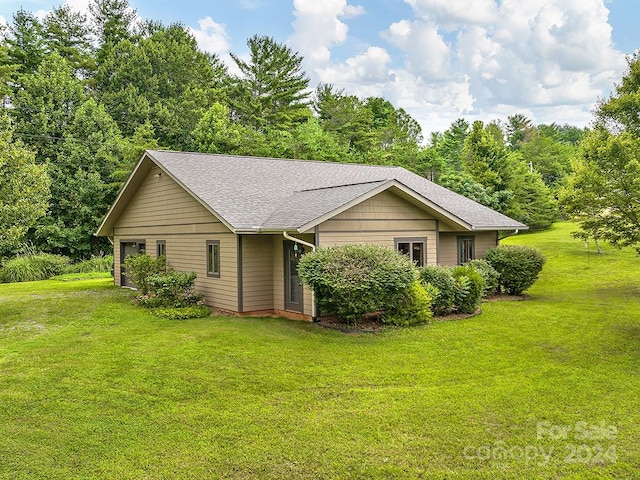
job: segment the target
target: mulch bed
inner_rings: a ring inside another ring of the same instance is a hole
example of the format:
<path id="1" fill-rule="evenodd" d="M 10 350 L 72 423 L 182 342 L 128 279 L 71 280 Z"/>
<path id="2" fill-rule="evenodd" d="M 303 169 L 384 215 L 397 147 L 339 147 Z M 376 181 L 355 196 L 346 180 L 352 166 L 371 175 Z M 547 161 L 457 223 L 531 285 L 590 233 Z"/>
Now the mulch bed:
<path id="1" fill-rule="evenodd" d="M 315 324 L 321 327 L 338 330 L 344 333 L 352 334 L 363 333 L 375 333 L 380 332 L 385 329 L 386 325 L 380 320 L 379 314 L 371 314 L 366 316 L 354 325 L 349 324 L 333 316 L 321 316 Z M 526 295 L 509 295 L 496 293 L 483 300 L 488 302 L 501 301 L 522 301 L 530 298 Z M 441 316 L 433 317 L 432 321 L 446 321 L 466 319 L 474 317 L 482 314 L 482 310 L 478 309 L 477 311 L 471 314 L 452 314 Z"/>

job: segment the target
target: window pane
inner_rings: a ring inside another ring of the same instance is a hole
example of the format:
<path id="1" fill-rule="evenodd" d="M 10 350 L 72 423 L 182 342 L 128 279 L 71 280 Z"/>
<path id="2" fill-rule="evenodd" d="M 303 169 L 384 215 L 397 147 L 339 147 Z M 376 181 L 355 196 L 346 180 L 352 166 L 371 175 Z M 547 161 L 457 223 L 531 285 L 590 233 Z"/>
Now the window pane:
<path id="1" fill-rule="evenodd" d="M 412 259 L 415 264 L 419 267 L 424 266 L 424 244 L 421 242 L 414 242 L 412 245 Z"/>
<path id="2" fill-rule="evenodd" d="M 458 249 L 459 263 L 462 264 L 466 263 L 474 259 L 474 238 L 458 238 Z"/>
<path id="3" fill-rule="evenodd" d="M 290 253 L 289 254 L 289 297 L 290 302 L 295 304 L 299 304 L 301 300 L 301 290 L 299 286 L 300 281 L 298 273 L 298 265 L 299 259 Z"/>
<path id="4" fill-rule="evenodd" d="M 206 249 L 207 255 L 206 262 L 207 274 L 210 276 L 220 277 L 220 241 L 207 241 L 207 251 Z"/>
<path id="5" fill-rule="evenodd" d="M 410 253 L 410 243 L 406 243 L 402 242 L 403 243 L 398 243 L 398 251 L 403 254 L 408 256 Z"/>
<path id="6" fill-rule="evenodd" d="M 213 268 L 212 273 L 219 273 L 220 271 L 219 261 L 220 262 L 219 246 L 218 244 L 214 244 L 213 246 L 212 244 L 213 250 Z"/>

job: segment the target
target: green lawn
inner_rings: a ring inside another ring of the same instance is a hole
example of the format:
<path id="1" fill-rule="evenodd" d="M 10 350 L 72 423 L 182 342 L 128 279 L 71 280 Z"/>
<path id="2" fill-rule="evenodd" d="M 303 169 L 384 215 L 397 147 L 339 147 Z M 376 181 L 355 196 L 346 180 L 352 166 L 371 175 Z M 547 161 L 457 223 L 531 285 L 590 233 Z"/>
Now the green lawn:
<path id="1" fill-rule="evenodd" d="M 549 259 L 538 283 L 530 290 L 529 300 L 484 303 L 479 317 L 375 334 L 348 335 L 301 322 L 272 319 L 220 317 L 183 321 L 160 320 L 128 304 L 128 291 L 114 288 L 106 278 L 0 285 L 0 479 L 136 478 L 467 478 L 471 479 L 520 478 L 638 478 L 640 470 L 640 261 L 633 251 L 605 248 L 604 255 L 588 254 L 581 242 L 570 238 L 571 225 L 559 224 L 549 232 L 513 237 L 505 241 L 539 247 Z"/>

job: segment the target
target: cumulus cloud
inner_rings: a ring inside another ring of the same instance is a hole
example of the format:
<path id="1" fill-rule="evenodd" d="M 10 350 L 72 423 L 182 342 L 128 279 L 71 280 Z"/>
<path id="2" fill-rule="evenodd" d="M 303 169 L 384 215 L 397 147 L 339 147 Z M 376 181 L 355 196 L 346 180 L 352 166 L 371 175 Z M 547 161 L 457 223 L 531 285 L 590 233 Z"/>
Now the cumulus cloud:
<path id="1" fill-rule="evenodd" d="M 449 78 L 452 74 L 450 62 L 451 49 L 439 32 L 435 24 L 430 21 L 410 21 L 406 19 L 393 23 L 383 35 L 389 42 L 405 54 L 406 62 L 406 67 L 410 70 L 435 80 Z"/>
<path id="2" fill-rule="evenodd" d="M 307 62 L 314 64 L 328 62 L 331 57 L 331 48 L 344 42 L 347 37 L 348 27 L 342 20 L 365 14 L 364 7 L 348 5 L 346 0 L 293 0 L 295 19 L 292 24 L 294 31 L 289 38 L 289 44 L 304 57 Z"/>
<path id="3" fill-rule="evenodd" d="M 209 16 L 198 20 L 198 28 L 187 27 L 188 31 L 193 35 L 197 42 L 200 49 L 207 52 L 220 55 L 228 53 L 230 45 L 225 25 L 216 22 Z"/>
<path id="4" fill-rule="evenodd" d="M 89 6 L 90 0 L 66 0 L 63 4 L 68 5 L 74 10 L 80 12 L 84 14 L 88 14 L 89 12 Z"/>
<path id="5" fill-rule="evenodd" d="M 495 0 L 405 0 L 405 2 L 411 6 L 419 17 L 431 19 L 445 28 L 454 28 L 462 25 L 483 24 L 492 23 L 498 20 L 498 9 Z"/>
<path id="6" fill-rule="evenodd" d="M 556 121 L 585 126 L 591 119 L 591 111 L 598 97 L 606 96 L 626 67 L 624 55 L 613 45 L 605 0 L 464 0 L 404 0 L 413 13 L 403 18 L 390 18 L 386 28 L 354 54 L 353 49 L 363 40 L 349 38 L 349 18 L 366 13 L 362 7 L 348 5 L 346 0 L 294 0 L 294 32 L 289 38 L 290 45 L 305 57 L 305 66 L 313 81 L 330 83 L 360 96 L 381 95 L 403 108 L 422 123 L 425 132 L 447 127 L 453 120 L 462 116 L 470 120 L 503 118 L 514 113 L 524 113 L 538 123 Z M 349 52 L 346 59 L 339 56 L 344 51 Z"/>
<path id="7" fill-rule="evenodd" d="M 519 111 L 534 115 L 534 122 L 566 121 L 584 126 L 591 118 L 591 110 L 598 97 L 606 94 L 625 68 L 624 55 L 615 49 L 612 41 L 607 9 L 603 0 L 530 0 L 523 2 L 516 0 L 466 0 L 462 1 L 440 0 L 404 0 L 412 8 L 415 17 L 394 21 L 382 35 L 397 51 L 394 59 L 401 62 L 403 90 L 411 90 L 411 85 L 420 85 L 423 102 L 402 104 L 412 98 L 398 88 L 388 90 L 395 93 L 395 100 L 417 118 L 426 118 L 420 109 L 435 108 L 447 115 L 451 114 L 450 121 L 464 114 L 468 118 L 496 117 L 499 111 L 508 116 Z M 443 94 L 442 102 L 430 102 L 429 97 L 432 92 Z M 448 85 L 444 92 L 440 90 L 443 80 Z M 396 61 L 391 63 L 398 77 Z M 457 91 L 457 97 L 445 93 Z"/>
<path id="8" fill-rule="evenodd" d="M 0 26 L 7 25 L 8 23 L 6 19 L 1 14 L 0 16 Z"/>
<path id="9" fill-rule="evenodd" d="M 391 58 L 387 51 L 379 47 L 369 47 L 366 52 L 347 59 L 342 63 L 318 69 L 317 71 L 320 81 L 324 83 L 332 83 L 339 85 L 364 86 L 374 84 L 383 83 L 391 81 L 392 75 L 388 68 Z"/>

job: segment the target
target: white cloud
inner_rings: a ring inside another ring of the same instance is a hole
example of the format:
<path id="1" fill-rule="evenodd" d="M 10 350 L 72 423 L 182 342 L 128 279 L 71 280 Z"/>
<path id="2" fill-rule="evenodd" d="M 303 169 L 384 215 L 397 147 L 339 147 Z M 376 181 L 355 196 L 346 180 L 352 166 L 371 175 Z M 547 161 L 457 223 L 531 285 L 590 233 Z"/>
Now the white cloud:
<path id="1" fill-rule="evenodd" d="M 364 7 L 360 5 L 355 6 L 351 5 L 346 5 L 344 8 L 342 16 L 346 19 L 353 18 L 357 17 L 366 13 L 366 11 Z"/>
<path id="2" fill-rule="evenodd" d="M 201 50 L 218 55 L 222 55 L 228 53 L 230 45 L 225 25 L 216 22 L 209 16 L 198 20 L 198 29 L 191 27 L 187 27 L 188 31 L 194 36 Z"/>
<path id="3" fill-rule="evenodd" d="M 461 116 L 486 120 L 521 112 L 532 115 L 534 122 L 563 122 L 584 125 L 591 119 L 591 111 L 598 97 L 606 94 L 625 69 L 624 55 L 613 47 L 605 0 L 526 0 L 477 0 L 405 0 L 413 9 L 414 17 L 394 21 L 382 35 L 398 52 L 388 67 L 395 68 L 394 82 L 383 87 L 390 99 L 421 121 L 427 133 L 431 125 L 442 124 L 436 117 L 447 118 L 447 124 Z M 425 114 L 426 108 L 439 113 Z M 397 69 L 401 61 L 402 75 Z"/>
<path id="4" fill-rule="evenodd" d="M 317 71 L 320 81 L 324 83 L 333 83 L 339 86 L 343 85 L 347 85 L 364 87 L 368 85 L 379 83 L 391 82 L 392 76 L 388 66 L 391 60 L 391 58 L 387 51 L 379 47 L 369 47 L 365 53 L 349 58 L 344 62 L 317 69 Z"/>
<path id="5" fill-rule="evenodd" d="M 348 26 L 339 18 L 351 18 L 366 13 L 362 6 L 354 6 L 348 5 L 346 0 L 293 0 L 295 19 L 292 24 L 294 31 L 289 38 L 289 44 L 304 57 L 306 61 L 312 64 L 328 62 L 331 57 L 331 48 L 344 42 L 347 38 Z"/>
<path id="6" fill-rule="evenodd" d="M 33 12 L 32 12 L 34 16 L 35 17 L 41 21 L 45 19 L 46 17 L 50 12 L 51 11 L 40 9 Z"/>
<path id="7" fill-rule="evenodd" d="M 0 26 L 5 25 L 9 24 L 8 23 L 6 19 L 1 14 L 0 17 Z"/>
<path id="8" fill-rule="evenodd" d="M 445 79 L 452 75 L 450 62 L 451 50 L 433 22 L 429 21 L 417 21 L 402 20 L 392 24 L 383 35 L 390 43 L 404 52 L 405 62 L 408 69 L 434 79 Z"/>
<path id="9" fill-rule="evenodd" d="M 74 10 L 80 12 L 84 14 L 88 14 L 89 12 L 89 6 L 90 0 L 66 0 L 63 4 L 68 5 Z"/>
<path id="10" fill-rule="evenodd" d="M 421 18 L 426 18 L 431 19 L 445 28 L 454 28 L 462 25 L 494 23 L 498 17 L 498 9 L 494 0 L 405 0 Z"/>

